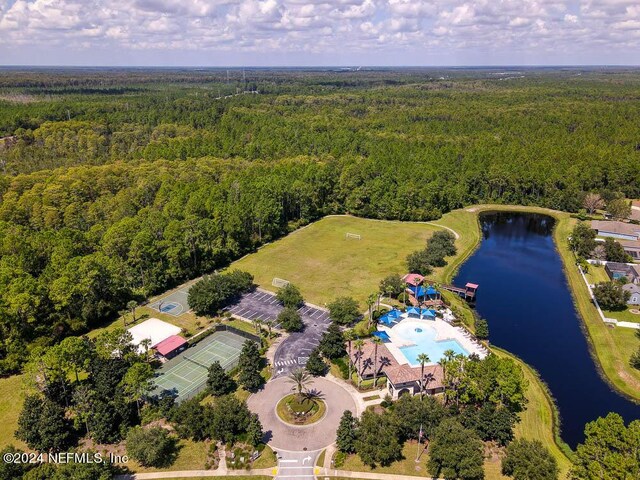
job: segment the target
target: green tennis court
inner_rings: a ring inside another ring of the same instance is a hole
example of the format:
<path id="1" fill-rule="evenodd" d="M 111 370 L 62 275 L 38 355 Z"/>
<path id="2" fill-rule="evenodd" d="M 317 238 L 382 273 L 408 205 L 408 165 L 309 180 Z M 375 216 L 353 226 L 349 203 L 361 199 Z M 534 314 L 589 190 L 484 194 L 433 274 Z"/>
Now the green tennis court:
<path id="1" fill-rule="evenodd" d="M 156 386 L 153 392 L 154 396 L 173 396 L 178 402 L 192 397 L 203 390 L 206 386 L 206 381 L 208 373 L 208 367 L 216 361 L 227 371 L 235 367 L 246 338 L 228 331 L 218 331 L 194 345 L 167 362 L 160 368 L 154 381 Z"/>

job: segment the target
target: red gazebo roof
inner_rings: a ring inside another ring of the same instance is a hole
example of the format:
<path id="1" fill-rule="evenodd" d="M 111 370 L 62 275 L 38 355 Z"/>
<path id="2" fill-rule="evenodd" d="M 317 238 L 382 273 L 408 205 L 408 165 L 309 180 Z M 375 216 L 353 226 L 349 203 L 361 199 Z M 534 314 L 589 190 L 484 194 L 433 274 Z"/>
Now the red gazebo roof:
<path id="1" fill-rule="evenodd" d="M 477 284 L 472 283 L 468 283 L 464 286 L 467 288 L 472 289 L 476 289 L 480 286 Z"/>
<path id="2" fill-rule="evenodd" d="M 406 274 L 402 279 L 408 284 L 416 286 L 421 284 L 424 280 L 424 278 L 421 274 L 409 273 L 411 274 Z"/>
<path id="3" fill-rule="evenodd" d="M 178 335 L 172 335 L 155 346 L 156 351 L 162 355 L 165 356 L 170 353 L 187 343 L 187 340 L 182 337 Z"/>

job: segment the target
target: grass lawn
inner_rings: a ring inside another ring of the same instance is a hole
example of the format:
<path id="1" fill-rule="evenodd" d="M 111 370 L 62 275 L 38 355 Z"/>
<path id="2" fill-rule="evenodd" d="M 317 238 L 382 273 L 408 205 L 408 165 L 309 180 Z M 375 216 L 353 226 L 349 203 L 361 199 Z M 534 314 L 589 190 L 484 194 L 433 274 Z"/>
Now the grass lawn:
<path id="1" fill-rule="evenodd" d="M 605 317 L 609 318 L 613 318 L 619 321 L 633 322 L 637 323 L 640 322 L 640 314 L 634 314 L 630 312 L 630 308 L 621 311 L 617 311 L 603 310 Z M 637 305 L 631 308 L 640 309 Z M 638 345 L 640 347 L 640 341 Z"/>
<path id="2" fill-rule="evenodd" d="M 603 266 L 589 265 L 589 271 L 585 275 L 587 279 L 590 284 L 595 284 L 603 282 L 609 282 L 610 280 Z"/>
<path id="3" fill-rule="evenodd" d="M 26 445 L 21 441 L 14 438 L 14 433 L 18 426 L 18 418 L 21 410 L 25 395 L 23 384 L 24 375 L 15 375 L 10 377 L 0 379 L 0 422 L 2 433 L 0 436 L 0 449 L 12 444 L 17 448 L 26 449 Z"/>
<path id="4" fill-rule="evenodd" d="M 289 424 L 296 425 L 310 425 L 320 420 L 324 415 L 326 411 L 326 403 L 320 399 L 309 399 L 305 397 L 300 402 L 296 394 L 291 394 L 284 397 L 277 403 L 276 410 L 278 417 L 283 421 Z M 303 420 L 295 414 L 306 414 Z"/>
<path id="5" fill-rule="evenodd" d="M 485 480 L 509 480 L 513 477 L 508 477 L 501 474 L 501 461 L 497 459 L 485 459 L 484 466 Z M 563 476 L 559 478 L 564 478 Z"/>
<path id="6" fill-rule="evenodd" d="M 320 454 L 317 459 L 316 464 L 316 466 L 322 467 L 324 464 L 324 462 L 326 454 L 326 449 L 324 449 Z"/>
<path id="7" fill-rule="evenodd" d="M 416 441 L 409 441 L 404 444 L 403 449 L 403 453 L 404 459 L 393 463 L 389 466 L 385 467 L 379 466 L 373 469 L 367 465 L 363 464 L 358 455 L 347 455 L 344 465 L 338 469 L 343 470 L 363 472 L 384 473 L 427 477 L 428 473 L 426 467 L 426 462 L 428 458 L 427 454 L 422 454 L 419 462 L 415 462 L 418 447 Z"/>
<path id="8" fill-rule="evenodd" d="M 265 446 L 265 447 L 260 456 L 252 465 L 252 469 L 258 469 L 276 467 L 277 465 L 277 459 L 276 455 L 273 451 L 269 446 Z"/>
<path id="9" fill-rule="evenodd" d="M 126 465 L 129 469 L 135 472 L 179 471 L 184 470 L 204 469 L 205 463 L 208 457 L 209 446 L 207 443 L 181 439 L 178 443 L 179 451 L 175 462 L 170 466 L 162 469 L 150 467 L 143 467 L 133 460 L 130 460 Z"/>
<path id="10" fill-rule="evenodd" d="M 270 480 L 274 477 L 268 476 L 263 476 L 255 475 L 257 476 L 250 475 L 252 476 L 233 476 L 232 478 L 235 480 Z M 217 477 L 187 477 L 191 480 L 209 480 Z M 182 480 L 186 477 L 174 477 L 172 478 L 167 478 L 164 480 Z"/>
<path id="11" fill-rule="evenodd" d="M 351 296 L 358 300 L 364 311 L 367 296 L 377 291 L 380 280 L 391 273 L 406 274 L 405 259 L 409 253 L 425 246 L 425 242 L 438 227 L 422 223 L 371 220 L 347 216 L 326 217 L 275 242 L 233 263 L 230 267 L 248 271 L 254 275 L 256 283 L 266 289 L 277 290 L 271 284 L 274 277 L 286 279 L 299 287 L 305 299 L 315 304 L 324 305 L 339 296 Z M 362 240 L 344 238 L 347 232 L 361 234 Z"/>

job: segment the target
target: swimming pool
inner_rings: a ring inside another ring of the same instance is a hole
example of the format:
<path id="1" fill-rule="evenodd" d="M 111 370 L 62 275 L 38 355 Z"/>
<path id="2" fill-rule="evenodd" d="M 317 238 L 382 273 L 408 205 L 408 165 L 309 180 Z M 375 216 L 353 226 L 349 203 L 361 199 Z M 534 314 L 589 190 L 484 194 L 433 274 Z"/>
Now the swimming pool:
<path id="1" fill-rule="evenodd" d="M 444 357 L 444 352 L 448 350 L 452 350 L 457 354 L 462 354 L 468 357 L 469 353 L 456 339 L 451 339 L 439 341 L 436 340 L 436 330 L 426 322 L 418 321 L 405 320 L 393 327 L 393 333 L 416 345 L 401 347 L 399 349 L 413 367 L 421 365 L 417 358 L 421 353 L 426 353 L 429 357 L 431 363 L 436 363 Z"/>

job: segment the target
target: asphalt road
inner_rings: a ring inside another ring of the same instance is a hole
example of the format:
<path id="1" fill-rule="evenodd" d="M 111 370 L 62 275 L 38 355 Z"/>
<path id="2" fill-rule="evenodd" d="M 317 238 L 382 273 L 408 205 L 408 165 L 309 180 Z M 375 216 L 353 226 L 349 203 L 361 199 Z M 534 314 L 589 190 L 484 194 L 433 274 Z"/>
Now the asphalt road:
<path id="1" fill-rule="evenodd" d="M 304 331 L 291 333 L 289 337 L 281 343 L 275 354 L 274 361 L 274 377 L 286 375 L 293 370 L 304 366 L 310 353 L 319 343 L 321 337 L 331 322 L 327 311 L 313 306 L 305 305 L 298 310 L 305 326 Z M 271 321 L 275 322 L 278 315 L 283 308 L 273 293 L 257 290 L 242 296 L 236 304 L 227 308 L 232 315 L 249 320 Z M 273 325 L 278 328 L 278 324 Z"/>
<path id="2" fill-rule="evenodd" d="M 299 452 L 311 452 L 318 451 L 335 442 L 337 429 L 344 410 L 350 410 L 355 414 L 357 410 L 356 403 L 349 392 L 337 383 L 321 377 L 315 377 L 308 388 L 316 391 L 327 407 L 325 416 L 316 423 L 305 426 L 294 426 L 281 421 L 276 412 L 276 406 L 279 400 L 292 392 L 292 383 L 286 378 L 279 378 L 271 380 L 264 385 L 263 389 L 250 396 L 247 403 L 250 410 L 258 414 L 270 447 L 276 451 Z"/>

